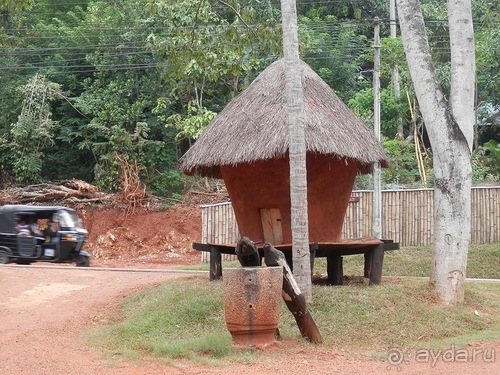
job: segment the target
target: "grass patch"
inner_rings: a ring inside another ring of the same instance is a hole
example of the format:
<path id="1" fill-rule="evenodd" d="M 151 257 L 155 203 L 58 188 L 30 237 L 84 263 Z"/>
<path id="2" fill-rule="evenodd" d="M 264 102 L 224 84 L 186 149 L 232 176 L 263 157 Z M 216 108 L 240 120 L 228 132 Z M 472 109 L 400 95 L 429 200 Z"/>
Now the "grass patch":
<path id="1" fill-rule="evenodd" d="M 389 279 L 382 285 L 369 287 L 359 284 L 339 287 L 313 286 L 314 303 L 308 307 L 323 337 L 325 347 L 342 348 L 357 352 L 384 353 L 391 347 L 406 348 L 436 347 L 443 348 L 452 343 L 459 346 L 472 342 L 498 338 L 500 334 L 500 284 L 475 282 L 466 284 L 465 303 L 457 307 L 444 307 L 436 303 L 424 279 Z M 144 356 L 156 356 L 168 361 L 176 359 L 185 359 L 199 363 L 214 365 L 232 362 L 250 363 L 262 358 L 265 354 L 259 351 L 239 350 L 232 347 L 230 335 L 226 328 L 224 319 L 222 282 L 208 282 L 205 275 L 170 282 L 128 299 L 120 311 L 120 321 L 98 328 L 89 334 L 90 343 L 111 357 L 138 358 Z M 282 301 L 281 311 L 280 332 L 284 339 L 301 339 L 295 320 Z"/>
<path id="2" fill-rule="evenodd" d="M 427 348 L 446 349 L 452 344 L 463 348 L 472 342 L 497 340 L 500 335 L 500 283 L 468 282 L 465 286 L 465 304 L 454 307 L 445 307 L 437 303 L 425 279 L 417 279 L 409 277 L 428 277 L 430 272 L 431 247 L 405 247 L 397 251 L 386 252 L 384 259 L 383 285 L 367 287 L 361 283 L 337 287 L 313 285 L 314 303 L 308 307 L 324 339 L 324 346 L 384 356 L 391 347 L 409 349 Z M 170 282 L 128 299 L 119 312 L 120 319 L 89 333 L 89 343 L 112 357 L 139 358 L 145 356 L 157 356 L 167 361 L 185 359 L 202 364 L 215 365 L 232 362 L 251 363 L 262 359 L 264 355 L 261 351 L 234 349 L 224 321 L 222 283 L 209 282 L 204 275 Z M 500 278 L 500 243 L 470 246 L 468 259 L 467 278 Z M 302 340 L 293 316 L 282 301 L 280 332 L 284 339 Z M 344 256 L 344 275 L 349 276 L 362 276 L 364 260 L 362 255 Z M 316 258 L 315 274 L 326 274 L 326 258 Z M 208 270 L 210 264 L 201 264 L 183 269 Z M 223 261 L 223 267 L 239 267 L 238 261 Z"/>
<path id="3" fill-rule="evenodd" d="M 383 271 L 383 276 L 403 276 L 426 277 L 430 276 L 430 268 L 432 256 L 432 251 L 430 247 L 404 247 L 399 250 L 385 252 L 384 256 Z M 492 243 L 494 244 L 471 245 L 469 249 L 468 257 L 467 270 L 466 274 L 468 278 L 489 278 L 500 279 L 500 243 Z M 359 276 L 363 274 L 364 259 L 363 255 L 343 256 L 344 275 L 349 276 Z M 326 274 L 326 258 L 316 258 L 315 261 L 314 273 L 319 275 Z"/>
<path id="4" fill-rule="evenodd" d="M 368 287 L 358 284 L 340 287 L 314 287 L 314 303 L 310 308 L 313 315 L 328 346 L 353 350 L 365 350 L 383 352 L 392 347 L 415 348 L 424 346 L 439 340 L 458 344 L 458 337 L 465 336 L 472 340 L 489 336 L 497 338 L 500 331 L 500 318 L 498 314 L 500 306 L 500 284 L 466 284 L 465 304 L 457 307 L 444 307 L 438 304 L 429 288 L 426 280 L 404 279 L 395 279 L 375 287 Z"/>
<path id="5" fill-rule="evenodd" d="M 120 322 L 109 325 L 104 330 L 98 329 L 89 335 L 90 343 L 101 348 L 110 356 L 117 356 L 136 357 L 142 355 L 150 355 L 171 358 L 183 357 L 189 359 L 194 359 L 200 357 L 215 358 L 227 356 L 231 349 L 230 335 L 220 335 L 225 329 L 223 310 L 222 293 L 219 283 L 210 283 L 203 277 L 173 281 L 130 298 L 123 306 L 120 314 L 123 318 Z"/>
<path id="6" fill-rule="evenodd" d="M 386 252 L 384 256 L 383 272 L 383 276 L 400 276 L 429 277 L 432 255 L 432 251 L 430 247 L 404 247 L 399 250 Z M 500 243 L 494 243 L 490 244 L 471 245 L 468 253 L 467 278 L 487 278 L 500 279 Z M 344 276 L 361 276 L 363 272 L 364 260 L 363 255 L 352 255 L 343 257 Z M 314 274 L 321 275 L 326 274 L 326 258 L 315 258 Z M 201 264 L 190 266 L 179 266 L 180 269 L 209 271 L 209 263 L 199 263 Z M 238 267 L 241 265 L 236 261 L 223 261 L 223 268 L 230 267 Z"/>

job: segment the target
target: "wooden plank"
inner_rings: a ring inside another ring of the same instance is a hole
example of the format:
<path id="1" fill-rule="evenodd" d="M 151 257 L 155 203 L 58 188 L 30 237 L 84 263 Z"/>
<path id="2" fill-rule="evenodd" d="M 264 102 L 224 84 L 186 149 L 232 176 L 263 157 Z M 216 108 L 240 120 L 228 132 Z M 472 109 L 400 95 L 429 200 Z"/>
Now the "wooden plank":
<path id="1" fill-rule="evenodd" d="M 264 208 L 260 210 L 260 214 L 264 237 L 264 241 L 270 243 L 274 245 L 278 245 L 283 243 L 282 220 L 280 210 L 276 208 Z"/>
<path id="2" fill-rule="evenodd" d="M 301 333 L 302 337 L 306 338 L 310 341 L 316 344 L 321 344 L 323 340 L 315 322 L 307 308 L 306 300 L 299 287 L 287 262 L 283 253 L 272 246 L 268 242 L 264 246 L 265 257 L 264 258 L 266 266 L 283 266 L 283 275 L 282 296 L 289 310 L 295 319 Z"/>

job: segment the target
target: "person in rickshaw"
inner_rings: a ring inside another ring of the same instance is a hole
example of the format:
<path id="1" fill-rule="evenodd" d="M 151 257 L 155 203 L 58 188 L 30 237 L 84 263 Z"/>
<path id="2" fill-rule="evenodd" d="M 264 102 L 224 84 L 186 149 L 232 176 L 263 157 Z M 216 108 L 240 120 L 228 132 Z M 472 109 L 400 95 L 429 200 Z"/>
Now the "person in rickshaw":
<path id="1" fill-rule="evenodd" d="M 58 225 L 55 221 L 49 220 L 46 227 L 43 231 L 43 236 L 45 237 L 46 241 L 47 242 L 54 243 L 58 242 L 59 239 L 58 234 Z"/>
<path id="2" fill-rule="evenodd" d="M 33 219 L 35 218 L 29 217 L 28 218 L 28 222 L 27 224 L 29 228 L 31 235 L 35 236 L 39 236 L 40 234 L 40 232 L 38 224 L 36 220 Z"/>
<path id="3" fill-rule="evenodd" d="M 20 217 L 16 226 L 17 234 L 19 236 L 24 237 L 29 236 L 31 235 L 30 228 L 30 227 L 23 218 Z"/>

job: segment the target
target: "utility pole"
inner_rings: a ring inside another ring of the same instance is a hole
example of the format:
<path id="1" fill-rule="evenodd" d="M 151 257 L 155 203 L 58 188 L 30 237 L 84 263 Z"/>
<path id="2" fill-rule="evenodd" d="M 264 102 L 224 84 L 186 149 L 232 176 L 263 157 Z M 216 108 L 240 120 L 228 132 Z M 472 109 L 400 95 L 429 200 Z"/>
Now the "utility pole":
<path id="1" fill-rule="evenodd" d="M 374 129 L 375 135 L 380 143 L 381 138 L 380 133 L 381 133 L 380 118 L 380 34 L 380 21 L 377 16 L 374 21 L 374 58 L 373 81 L 374 111 Z M 378 238 L 381 238 L 382 234 L 381 213 L 381 167 L 378 161 L 374 166 L 373 178 L 374 182 L 373 201 L 373 235 Z"/>

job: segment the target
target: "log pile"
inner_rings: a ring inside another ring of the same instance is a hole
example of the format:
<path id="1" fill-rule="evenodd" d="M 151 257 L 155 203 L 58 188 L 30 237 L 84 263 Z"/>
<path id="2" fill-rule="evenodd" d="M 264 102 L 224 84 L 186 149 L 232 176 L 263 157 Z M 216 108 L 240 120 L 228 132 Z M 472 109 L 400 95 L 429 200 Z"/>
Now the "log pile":
<path id="1" fill-rule="evenodd" d="M 31 185 L 20 187 L 16 187 L 0 190 L 0 205 L 11 204 L 32 204 L 36 203 L 43 204 L 65 204 L 76 205 L 88 203 L 112 203 L 116 197 L 112 194 L 101 193 L 95 186 L 80 180 L 71 179 L 57 184 L 50 183 Z"/>

